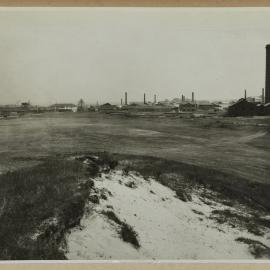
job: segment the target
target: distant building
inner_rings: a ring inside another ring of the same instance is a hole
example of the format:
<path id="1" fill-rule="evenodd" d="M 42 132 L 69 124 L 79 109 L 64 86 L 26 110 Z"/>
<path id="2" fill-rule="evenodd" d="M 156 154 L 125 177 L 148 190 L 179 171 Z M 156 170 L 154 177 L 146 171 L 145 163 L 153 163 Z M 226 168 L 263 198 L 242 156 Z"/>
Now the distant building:
<path id="1" fill-rule="evenodd" d="M 131 103 L 131 104 L 127 106 L 124 106 L 120 109 L 125 110 L 130 112 L 139 113 L 137 112 L 143 113 L 147 113 L 147 112 L 151 113 L 152 112 L 171 112 L 176 110 L 174 109 L 178 109 L 178 108 L 172 105 L 166 105 L 163 103 L 158 102 L 156 105 L 149 104 Z"/>
<path id="2" fill-rule="evenodd" d="M 30 106 L 30 102 L 22 102 L 21 105 L 21 107 L 26 108 L 30 108 L 31 104 Z"/>
<path id="3" fill-rule="evenodd" d="M 98 107 L 98 111 L 108 113 L 116 111 L 118 108 L 116 105 L 113 105 L 109 103 L 106 103 Z"/>
<path id="4" fill-rule="evenodd" d="M 77 106 L 75 104 L 69 103 L 57 103 L 59 104 L 54 104 L 49 107 L 54 111 L 61 112 L 76 112 L 77 110 Z"/>
<path id="5" fill-rule="evenodd" d="M 264 105 L 264 115 L 270 115 L 270 103 L 268 103 Z"/>
<path id="6" fill-rule="evenodd" d="M 248 102 L 255 103 L 255 97 L 247 97 L 246 99 Z"/>
<path id="7" fill-rule="evenodd" d="M 98 110 L 97 109 L 95 106 L 89 106 L 87 110 L 90 112 L 94 112 Z"/>
<path id="8" fill-rule="evenodd" d="M 256 108 L 257 108 L 256 114 L 259 115 L 270 115 L 270 103 L 266 103 L 268 104 L 257 104 Z"/>
<path id="9" fill-rule="evenodd" d="M 232 105 L 228 107 L 227 115 L 230 116 L 252 116 L 257 114 L 257 111 L 256 104 L 252 102 L 247 101 L 245 98 L 242 98 Z"/>
<path id="10" fill-rule="evenodd" d="M 210 101 L 201 101 L 197 102 L 197 108 L 198 110 L 209 111 L 219 111 L 221 106 L 219 104 L 208 102 Z"/>
<path id="11" fill-rule="evenodd" d="M 193 112 L 197 110 L 197 104 L 193 102 L 183 102 L 179 104 L 179 110 L 183 112 Z"/>

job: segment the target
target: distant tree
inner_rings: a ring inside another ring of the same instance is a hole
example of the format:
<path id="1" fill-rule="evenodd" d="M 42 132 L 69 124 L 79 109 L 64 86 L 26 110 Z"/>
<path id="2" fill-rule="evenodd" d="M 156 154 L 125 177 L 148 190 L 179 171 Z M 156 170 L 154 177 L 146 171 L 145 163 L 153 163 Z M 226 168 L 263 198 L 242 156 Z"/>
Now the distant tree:
<path id="1" fill-rule="evenodd" d="M 84 101 L 85 100 L 81 99 L 78 101 L 77 110 L 78 112 L 82 112 L 85 111 L 86 106 Z"/>

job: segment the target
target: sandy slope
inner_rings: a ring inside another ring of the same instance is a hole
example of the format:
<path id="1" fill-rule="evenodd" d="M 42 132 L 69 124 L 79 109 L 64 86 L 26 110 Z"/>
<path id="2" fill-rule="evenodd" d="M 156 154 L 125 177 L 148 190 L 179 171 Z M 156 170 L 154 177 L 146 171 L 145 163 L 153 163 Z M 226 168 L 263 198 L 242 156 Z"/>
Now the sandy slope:
<path id="1" fill-rule="evenodd" d="M 248 245 L 234 241 L 238 237 L 251 238 L 268 244 L 263 237 L 256 237 L 245 231 L 223 225 L 217 225 L 214 221 L 207 218 L 213 209 L 224 209 L 224 206 L 217 203 L 211 206 L 203 203 L 193 193 L 192 202 L 184 202 L 175 197 L 175 192 L 151 179 L 147 181 L 138 175 L 131 173 L 127 176 L 123 176 L 122 171 L 112 171 L 108 174 L 104 174 L 95 181 L 97 193 L 101 191 L 107 195 L 107 200 L 101 200 L 99 204 L 90 209 L 90 214 L 86 214 L 81 222 L 82 227 L 73 229 L 68 237 L 68 251 L 66 255 L 69 259 L 252 259 L 253 257 L 248 250 Z M 141 248 L 136 250 L 132 245 L 121 240 L 117 232 L 117 224 L 103 216 L 100 211 L 111 209 L 123 221 L 132 226 L 137 233 Z M 124 184 L 134 182 L 137 187 L 131 188 Z M 192 210 L 201 211 L 196 213 Z"/>

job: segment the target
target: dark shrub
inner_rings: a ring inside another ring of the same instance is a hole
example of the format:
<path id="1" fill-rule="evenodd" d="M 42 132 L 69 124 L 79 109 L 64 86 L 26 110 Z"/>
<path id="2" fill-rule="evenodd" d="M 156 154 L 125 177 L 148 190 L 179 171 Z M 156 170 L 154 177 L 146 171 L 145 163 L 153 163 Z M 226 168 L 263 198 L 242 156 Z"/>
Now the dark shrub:
<path id="1" fill-rule="evenodd" d="M 135 248 L 139 248 L 140 246 L 140 245 L 137 238 L 137 234 L 129 224 L 123 223 L 121 227 L 120 235 L 123 240 L 123 241 L 128 242 L 134 246 Z"/>

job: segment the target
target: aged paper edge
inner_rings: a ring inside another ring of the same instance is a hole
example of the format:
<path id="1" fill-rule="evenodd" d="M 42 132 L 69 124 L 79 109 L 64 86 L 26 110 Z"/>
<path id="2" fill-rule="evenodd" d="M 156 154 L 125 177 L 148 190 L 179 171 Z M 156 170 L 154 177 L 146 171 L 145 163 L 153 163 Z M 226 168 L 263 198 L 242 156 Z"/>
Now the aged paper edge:
<path id="1" fill-rule="evenodd" d="M 48 261 L 44 262 L 40 261 L 36 262 L 19 261 L 13 262 L 8 262 L 2 261 L 0 264 L 0 270 L 12 270 L 16 269 L 23 270 L 80 270 L 110 270 L 193 270 L 214 270 L 218 269 L 223 270 L 266 270 L 270 269 L 270 261 L 254 261 L 248 262 L 240 262 L 228 261 L 218 262 L 214 261 L 174 262 L 134 262 L 109 262 L 95 262 L 87 261 L 82 263 L 74 261 L 70 262 L 52 262 Z M 0 7 L 270 7 L 270 0 L 0 0 Z"/>

